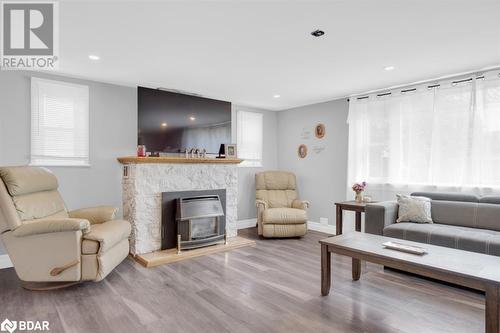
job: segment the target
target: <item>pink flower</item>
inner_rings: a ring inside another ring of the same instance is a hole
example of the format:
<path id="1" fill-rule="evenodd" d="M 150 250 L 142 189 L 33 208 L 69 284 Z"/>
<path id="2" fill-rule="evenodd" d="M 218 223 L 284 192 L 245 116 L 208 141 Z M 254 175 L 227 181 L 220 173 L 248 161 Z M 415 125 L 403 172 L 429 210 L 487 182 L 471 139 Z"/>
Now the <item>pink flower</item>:
<path id="1" fill-rule="evenodd" d="M 352 187 L 353 191 L 357 193 L 360 192 L 364 191 L 367 185 L 368 184 L 364 181 L 360 183 L 356 183 L 352 185 Z"/>

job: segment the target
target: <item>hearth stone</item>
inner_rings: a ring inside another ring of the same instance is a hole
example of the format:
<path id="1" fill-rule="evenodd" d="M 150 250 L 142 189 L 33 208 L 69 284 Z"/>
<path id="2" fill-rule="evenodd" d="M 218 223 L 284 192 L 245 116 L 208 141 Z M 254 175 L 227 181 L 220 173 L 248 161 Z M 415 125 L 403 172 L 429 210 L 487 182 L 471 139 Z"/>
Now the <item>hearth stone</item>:
<path id="1" fill-rule="evenodd" d="M 159 163 L 141 164 L 124 164 L 124 175 L 122 183 L 123 187 L 123 208 L 124 218 L 132 223 L 131 248 L 131 254 L 142 254 L 156 251 L 161 249 L 161 218 L 162 192 L 226 189 L 226 231 L 228 237 L 234 237 L 237 233 L 236 223 L 237 219 L 237 166 L 233 164 L 203 164 Z"/>

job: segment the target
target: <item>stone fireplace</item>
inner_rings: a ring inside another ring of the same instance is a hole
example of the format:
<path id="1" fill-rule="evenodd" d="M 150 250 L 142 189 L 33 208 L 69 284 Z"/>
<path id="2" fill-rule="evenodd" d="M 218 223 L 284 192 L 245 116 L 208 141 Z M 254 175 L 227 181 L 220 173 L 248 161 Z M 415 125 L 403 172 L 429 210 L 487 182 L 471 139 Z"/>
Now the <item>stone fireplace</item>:
<path id="1" fill-rule="evenodd" d="M 153 252 L 162 249 L 162 193 L 169 192 L 220 190 L 225 190 L 225 227 L 227 237 L 234 237 L 237 233 L 236 221 L 237 217 L 237 165 L 241 160 L 190 159 L 157 157 L 137 158 L 119 158 L 119 160 L 123 165 L 123 208 L 124 218 L 132 223 L 131 247 L 130 252 L 135 255 Z"/>

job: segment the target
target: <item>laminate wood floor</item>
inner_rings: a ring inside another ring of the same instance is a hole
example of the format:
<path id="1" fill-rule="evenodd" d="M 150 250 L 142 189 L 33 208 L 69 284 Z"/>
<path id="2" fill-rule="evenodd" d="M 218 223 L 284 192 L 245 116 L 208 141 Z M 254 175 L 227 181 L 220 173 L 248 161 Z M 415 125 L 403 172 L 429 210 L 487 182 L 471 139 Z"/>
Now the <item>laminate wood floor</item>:
<path id="1" fill-rule="evenodd" d="M 0 322 L 7 318 L 14 320 L 49 320 L 51 332 L 272 332 L 464 332 L 484 332 L 484 297 L 480 294 L 396 272 L 385 270 L 380 266 L 371 264 L 363 265 L 361 279 L 355 283 L 351 279 L 351 258 L 332 255 L 332 289 L 328 297 L 320 297 L 320 248 L 318 241 L 327 235 L 311 231 L 303 239 L 262 240 L 257 238 L 255 229 L 240 230 L 240 235 L 257 239 L 257 246 L 244 248 L 225 253 L 220 253 L 172 264 L 147 269 L 130 259 L 126 260 L 102 282 L 81 284 L 68 289 L 49 292 L 33 292 L 22 289 L 13 269 L 0 270 Z"/>

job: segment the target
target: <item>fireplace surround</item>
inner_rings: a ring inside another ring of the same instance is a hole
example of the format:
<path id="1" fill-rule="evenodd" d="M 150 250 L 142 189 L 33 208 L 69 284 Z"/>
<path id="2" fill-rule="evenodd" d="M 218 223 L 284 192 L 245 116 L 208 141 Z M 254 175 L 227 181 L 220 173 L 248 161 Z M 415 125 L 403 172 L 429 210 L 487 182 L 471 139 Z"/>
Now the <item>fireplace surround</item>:
<path id="1" fill-rule="evenodd" d="M 161 250 L 164 246 L 162 239 L 162 193 L 189 191 L 205 191 L 214 192 L 220 196 L 225 215 L 224 217 L 226 234 L 229 239 L 237 235 L 237 192 L 238 186 L 237 165 L 242 160 L 208 159 L 192 159 L 156 157 L 139 158 L 133 157 L 118 158 L 123 165 L 123 176 L 122 180 L 123 192 L 123 214 L 125 219 L 131 222 L 132 226 L 131 244 L 131 253 L 135 255 L 144 254 Z M 225 189 L 225 201 L 217 190 Z"/>

